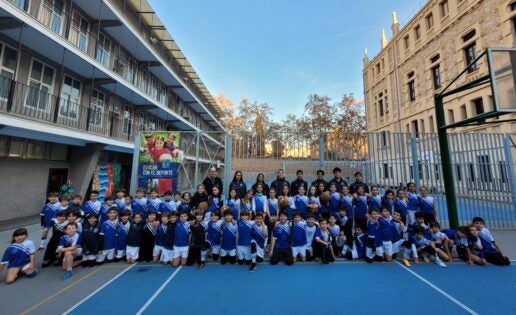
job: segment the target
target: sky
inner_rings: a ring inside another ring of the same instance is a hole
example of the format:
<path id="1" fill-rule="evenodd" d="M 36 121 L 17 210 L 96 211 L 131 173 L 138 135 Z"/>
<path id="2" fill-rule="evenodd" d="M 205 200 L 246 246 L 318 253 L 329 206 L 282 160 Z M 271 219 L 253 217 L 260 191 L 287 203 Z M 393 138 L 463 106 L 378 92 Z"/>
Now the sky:
<path id="1" fill-rule="evenodd" d="M 368 48 L 370 59 L 374 57 L 380 49 L 381 28 L 385 28 L 389 41 L 391 37 L 391 13 L 396 10 L 401 27 L 425 4 L 427 0 L 260 0 L 254 1 L 240 0 L 149 0 L 153 8 L 209 90 L 213 94 L 223 94 L 238 105 L 243 97 L 260 103 L 267 102 L 273 110 L 273 120 L 280 121 L 288 114 L 302 115 L 309 94 L 327 95 L 337 103 L 345 93 L 352 93 L 358 98 L 363 98 L 362 75 L 364 48 Z"/>

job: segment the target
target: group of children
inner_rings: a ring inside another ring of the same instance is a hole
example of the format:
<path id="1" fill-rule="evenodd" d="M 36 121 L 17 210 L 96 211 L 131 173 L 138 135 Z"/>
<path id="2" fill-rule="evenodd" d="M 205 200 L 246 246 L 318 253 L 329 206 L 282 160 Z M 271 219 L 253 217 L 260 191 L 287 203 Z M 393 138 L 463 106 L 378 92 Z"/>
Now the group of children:
<path id="1" fill-rule="evenodd" d="M 288 266 L 298 261 L 319 261 L 325 264 L 333 261 L 340 256 L 349 259 L 363 259 L 369 263 L 376 261 L 392 261 L 399 253 L 405 266 L 410 266 L 410 259 L 417 264 L 423 259 L 445 267 L 444 262 L 458 257 L 470 264 L 485 264 L 508 265 L 511 261 L 502 253 L 481 217 L 474 218 L 471 225 L 461 227 L 456 231 L 450 229 L 441 231 L 433 198 L 427 194 L 427 188 L 422 186 L 417 196 L 414 183 L 407 183 L 407 189 L 398 189 L 396 195 L 390 189 L 380 196 L 379 187 L 372 185 L 370 194 L 367 185 L 358 185 L 353 195 L 346 184 L 338 193 L 335 184 L 322 187 L 311 186 L 308 190 L 301 185 L 296 195 L 290 196 L 290 186 L 284 185 L 279 193 L 272 186 L 266 195 L 261 184 L 256 185 L 255 190 L 249 190 L 242 199 L 237 198 L 235 189 L 229 190 L 229 198 L 224 202 L 220 187 L 214 186 L 209 196 L 201 184 L 194 195 L 166 192 L 162 200 L 154 189 L 146 199 L 144 189 L 137 189 L 134 199 L 122 189 L 117 191 L 115 199 L 107 198 L 103 204 L 97 200 L 98 192 L 93 190 L 84 204 L 80 195 L 73 196 L 71 202 L 55 193 L 48 194 L 48 202 L 41 211 L 42 238 L 38 251 L 44 251 L 42 267 L 63 266 L 63 280 L 72 276 L 74 266 L 89 266 L 123 260 L 128 263 L 157 261 L 174 266 L 197 264 L 200 269 L 204 266 L 209 252 L 212 259 L 223 264 L 247 264 L 251 272 L 255 270 L 257 262 L 263 262 L 267 251 L 272 265 L 284 261 Z M 36 276 L 34 257 L 36 250 L 25 229 L 17 229 L 13 235 L 12 243 L 5 252 L 0 270 L 7 264 L 8 271 L 6 282 L 11 283 L 21 274 Z M 47 238 L 50 228 L 53 236 Z"/>

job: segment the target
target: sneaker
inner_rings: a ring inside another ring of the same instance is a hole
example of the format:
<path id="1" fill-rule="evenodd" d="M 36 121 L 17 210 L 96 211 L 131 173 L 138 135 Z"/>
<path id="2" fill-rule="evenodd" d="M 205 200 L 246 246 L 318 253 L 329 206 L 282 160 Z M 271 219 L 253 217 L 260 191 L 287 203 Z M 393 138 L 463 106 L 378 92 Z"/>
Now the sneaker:
<path id="1" fill-rule="evenodd" d="M 66 270 L 62 277 L 62 280 L 65 280 L 69 278 L 73 275 L 73 271 L 71 270 Z"/>
<path id="2" fill-rule="evenodd" d="M 205 266 L 205 262 L 201 262 L 198 266 L 198 269 L 203 269 Z"/>
<path id="3" fill-rule="evenodd" d="M 427 263 L 431 262 L 430 261 L 430 259 L 428 255 L 429 254 L 424 253 L 422 254 L 423 260 Z"/>
<path id="4" fill-rule="evenodd" d="M 441 259 L 437 256 L 436 256 L 434 260 L 434 263 L 439 266 L 444 268 L 448 266 L 447 265 L 443 263 Z"/>
<path id="5" fill-rule="evenodd" d="M 252 263 L 249 268 L 249 272 L 254 272 L 256 268 L 256 264 L 254 263 Z"/>
<path id="6" fill-rule="evenodd" d="M 406 267 L 410 267 L 411 265 L 408 259 L 404 258 L 403 257 L 402 262 Z"/>

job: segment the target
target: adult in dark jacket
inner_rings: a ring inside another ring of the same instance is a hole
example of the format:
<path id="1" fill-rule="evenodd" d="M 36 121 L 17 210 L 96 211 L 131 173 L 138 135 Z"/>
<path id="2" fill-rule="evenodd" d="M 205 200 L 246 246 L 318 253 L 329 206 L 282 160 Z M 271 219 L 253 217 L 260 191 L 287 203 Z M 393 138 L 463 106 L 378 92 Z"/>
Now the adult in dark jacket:
<path id="1" fill-rule="evenodd" d="M 302 170 L 297 170 L 296 173 L 297 178 L 291 183 L 291 187 L 290 189 L 293 196 L 297 195 L 299 193 L 299 189 L 302 185 L 305 189 L 305 191 L 308 191 L 308 183 L 304 180 L 303 175 L 304 175 Z"/>
<path id="2" fill-rule="evenodd" d="M 339 167 L 335 167 L 333 170 L 333 172 L 334 178 L 329 181 L 328 186 L 328 187 L 333 184 L 335 184 L 337 189 L 337 192 L 342 192 L 342 188 L 345 186 L 348 186 L 348 184 L 341 176 L 341 170 Z"/>
<path id="3" fill-rule="evenodd" d="M 327 190 L 329 188 L 328 186 L 328 182 L 324 180 L 324 176 L 325 174 L 324 170 L 317 170 L 317 179 L 312 182 L 311 185 L 311 186 L 318 187 L 319 185 L 319 183 L 323 183 Z"/>
<path id="4" fill-rule="evenodd" d="M 263 194 L 265 194 L 268 198 L 270 189 L 269 185 L 264 182 L 264 175 L 263 173 L 259 173 L 257 176 L 256 182 L 257 183 L 253 184 L 252 189 L 253 193 L 256 193 L 256 187 L 259 183 L 262 184 L 263 188 Z"/>
<path id="5" fill-rule="evenodd" d="M 276 190 L 277 195 L 280 195 L 282 191 L 284 185 L 287 185 L 290 189 L 290 184 L 285 178 L 283 169 L 279 169 L 277 172 L 277 179 L 272 182 L 270 186 L 272 188 L 273 186 Z"/>
<path id="6" fill-rule="evenodd" d="M 221 179 L 217 176 L 217 172 L 216 168 L 212 166 L 212 167 L 209 168 L 209 173 L 208 177 L 204 179 L 203 184 L 208 195 L 212 195 L 212 187 L 216 185 L 220 188 L 221 195 L 223 192 L 223 183 Z"/>
<path id="7" fill-rule="evenodd" d="M 363 177 L 361 172 L 360 171 L 356 171 L 354 175 L 355 179 L 355 182 L 350 185 L 350 192 L 351 194 L 355 194 L 357 192 L 357 188 L 360 186 L 363 186 L 364 188 L 365 193 L 369 193 L 369 188 L 367 184 L 368 183 L 363 182 Z"/>
<path id="8" fill-rule="evenodd" d="M 237 192 L 237 196 L 240 200 L 241 199 L 245 196 L 247 189 L 246 183 L 243 180 L 242 172 L 240 171 L 236 171 L 234 175 L 233 179 L 229 186 L 228 193 L 231 189 L 235 189 Z"/>

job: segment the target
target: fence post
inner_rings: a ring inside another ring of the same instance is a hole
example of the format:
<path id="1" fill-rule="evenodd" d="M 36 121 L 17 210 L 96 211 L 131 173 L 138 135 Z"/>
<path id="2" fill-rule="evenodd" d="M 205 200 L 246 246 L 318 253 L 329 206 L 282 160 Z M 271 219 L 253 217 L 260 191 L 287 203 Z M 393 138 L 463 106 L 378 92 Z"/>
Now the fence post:
<path id="1" fill-rule="evenodd" d="M 514 176 L 514 172 L 513 159 L 511 149 L 511 145 L 510 140 L 507 135 L 508 134 L 504 134 L 503 143 L 504 149 L 504 153 L 507 166 L 507 178 L 509 185 L 509 187 L 511 192 L 512 206 L 513 204 L 512 209 L 516 209 L 516 190 L 515 192 L 516 184 L 516 179 Z"/>
<path id="2" fill-rule="evenodd" d="M 199 169 L 199 164 L 200 144 L 200 131 L 197 131 L 196 134 L 196 142 L 195 161 L 195 168 L 194 183 L 194 187 L 195 191 L 196 191 L 198 183 L 199 183 L 199 173 L 198 175 Z M 211 166 L 212 165 L 208 166 L 211 167 Z"/>
<path id="3" fill-rule="evenodd" d="M 321 132 L 319 139 L 319 169 L 324 170 L 325 157 L 324 156 L 324 136 Z"/>
<path id="4" fill-rule="evenodd" d="M 139 165 L 140 143 L 140 134 L 141 133 L 137 132 L 135 138 L 134 143 L 133 160 L 131 173 L 130 190 L 130 194 L 134 196 L 138 187 L 138 171 Z"/>
<path id="5" fill-rule="evenodd" d="M 231 172 L 232 156 L 232 139 L 231 135 L 227 134 L 225 134 L 225 139 L 224 137 L 225 145 L 225 149 L 224 166 L 225 164 L 224 173 L 224 187 L 229 190 L 229 184 L 231 179 L 231 175 L 232 171 Z M 227 200 L 229 197 L 229 191 L 225 190 L 228 195 L 227 196 Z"/>
<path id="6" fill-rule="evenodd" d="M 420 186 L 419 167 L 417 149 L 417 140 L 416 138 L 413 134 L 411 137 L 411 147 L 412 155 L 411 153 L 412 159 L 412 173 L 416 187 L 419 188 Z"/>

